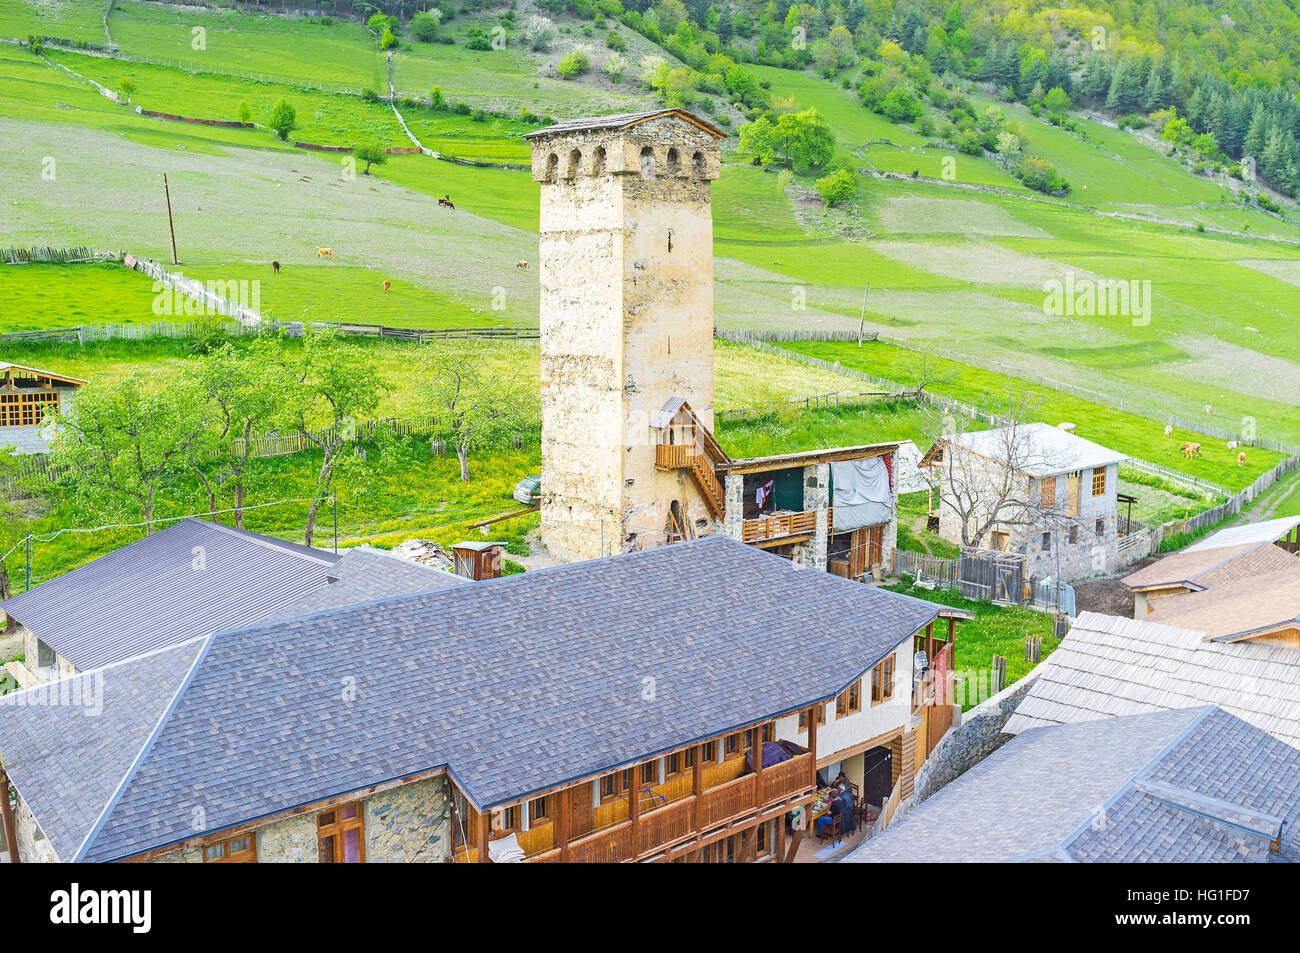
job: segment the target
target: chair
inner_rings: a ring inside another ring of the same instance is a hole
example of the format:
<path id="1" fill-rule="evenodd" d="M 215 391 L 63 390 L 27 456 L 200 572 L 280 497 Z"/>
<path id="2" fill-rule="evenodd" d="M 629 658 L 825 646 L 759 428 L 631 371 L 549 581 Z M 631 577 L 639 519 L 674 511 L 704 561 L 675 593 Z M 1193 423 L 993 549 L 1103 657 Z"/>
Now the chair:
<path id="1" fill-rule="evenodd" d="M 819 840 L 832 839 L 837 842 L 842 837 L 842 819 L 837 816 L 832 818 L 828 814 L 818 818 L 817 827 L 817 835 Z"/>

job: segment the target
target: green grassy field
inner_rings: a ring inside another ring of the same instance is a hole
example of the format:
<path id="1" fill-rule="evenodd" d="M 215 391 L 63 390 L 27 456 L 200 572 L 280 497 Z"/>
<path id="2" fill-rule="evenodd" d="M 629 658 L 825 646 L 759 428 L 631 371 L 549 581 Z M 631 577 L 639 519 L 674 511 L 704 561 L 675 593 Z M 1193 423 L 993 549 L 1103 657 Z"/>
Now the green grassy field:
<path id="1" fill-rule="evenodd" d="M 1246 485 L 1281 459 L 1281 455 L 1251 448 L 1247 454 L 1247 466 L 1236 466 L 1237 450 L 1230 451 L 1223 442 L 1206 439 L 1192 432 L 1176 430 L 1167 439 L 1159 422 L 1127 413 L 980 368 L 932 357 L 926 370 L 937 377 L 928 390 L 981 406 L 1006 399 L 1009 392 L 1029 390 L 1038 417 L 1050 423 L 1073 422 L 1080 436 L 1128 454 L 1139 457 L 1236 489 Z M 893 380 L 910 387 L 921 370 L 917 353 L 880 341 L 866 342 L 860 347 L 854 343 L 805 341 L 781 345 L 794 351 Z M 1185 441 L 1201 442 L 1202 454 L 1189 462 L 1177 448 Z"/>

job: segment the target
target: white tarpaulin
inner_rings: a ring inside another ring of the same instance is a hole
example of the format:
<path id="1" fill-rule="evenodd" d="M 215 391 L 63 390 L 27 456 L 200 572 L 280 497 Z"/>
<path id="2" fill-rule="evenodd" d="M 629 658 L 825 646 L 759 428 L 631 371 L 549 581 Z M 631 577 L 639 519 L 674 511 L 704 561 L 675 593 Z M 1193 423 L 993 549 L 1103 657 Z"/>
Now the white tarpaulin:
<path id="1" fill-rule="evenodd" d="M 889 521 L 894 513 L 887 469 L 882 456 L 830 464 L 833 488 L 834 530 L 838 533 Z"/>

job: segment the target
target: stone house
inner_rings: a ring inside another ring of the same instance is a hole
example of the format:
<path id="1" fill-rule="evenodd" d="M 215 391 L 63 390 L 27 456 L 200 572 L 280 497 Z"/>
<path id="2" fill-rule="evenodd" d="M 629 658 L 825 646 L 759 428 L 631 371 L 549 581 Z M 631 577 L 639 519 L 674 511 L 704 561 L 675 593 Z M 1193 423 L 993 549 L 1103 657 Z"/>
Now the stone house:
<path id="1" fill-rule="evenodd" d="M 963 527 L 971 534 L 987 523 L 992 523 L 978 547 L 1022 555 L 1025 577 L 1052 577 L 1064 581 L 1110 572 L 1118 568 L 1117 467 L 1126 456 L 1043 422 L 946 436 L 934 443 L 921 462 L 930 468 L 939 491 L 938 536 L 960 546 L 965 545 Z"/>
<path id="2" fill-rule="evenodd" d="M 54 435 L 44 423 L 47 413 L 71 414 L 77 392 L 87 381 L 39 369 L 0 361 L 0 449 L 12 446 L 14 453 L 27 454 L 46 453 Z"/>
<path id="3" fill-rule="evenodd" d="M 18 801 L 5 819 L 22 861 L 309 862 L 777 861 L 790 857 L 783 817 L 816 799 L 816 775 L 844 770 L 877 798 L 909 784 L 926 750 L 915 742 L 928 702 L 913 697 L 913 649 L 946 618 L 951 642 L 955 615 L 940 606 L 800 567 L 721 535 L 501 578 L 373 599 L 383 567 L 374 566 L 284 604 L 274 620 L 194 638 L 0 698 L 0 752 Z"/>

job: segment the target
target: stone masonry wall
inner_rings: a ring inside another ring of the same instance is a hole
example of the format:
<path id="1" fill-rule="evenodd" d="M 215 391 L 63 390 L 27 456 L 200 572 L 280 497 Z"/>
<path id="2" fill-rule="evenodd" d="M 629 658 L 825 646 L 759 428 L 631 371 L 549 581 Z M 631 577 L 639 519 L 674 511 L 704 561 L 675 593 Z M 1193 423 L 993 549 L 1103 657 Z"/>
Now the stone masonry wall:
<path id="1" fill-rule="evenodd" d="M 449 855 L 451 841 L 449 788 L 446 778 L 438 777 L 379 792 L 363 801 L 366 863 L 397 862 L 442 863 Z M 317 811 L 277 821 L 255 831 L 259 863 L 314 863 L 318 861 L 317 838 Z M 202 849 L 196 846 L 175 850 L 152 859 L 159 863 L 202 863 Z"/>
<path id="2" fill-rule="evenodd" d="M 712 135 L 670 115 L 625 129 L 559 133 L 534 140 L 533 178 L 540 182 L 541 382 L 543 428 L 541 529 L 543 542 L 560 559 L 583 559 L 664 542 L 670 506 L 675 500 L 698 532 L 710 529 L 709 511 L 692 480 L 681 472 L 655 470 L 650 418 L 674 395 L 686 399 L 705 425 L 713 426 L 711 181 L 718 173 L 719 148 Z"/>

